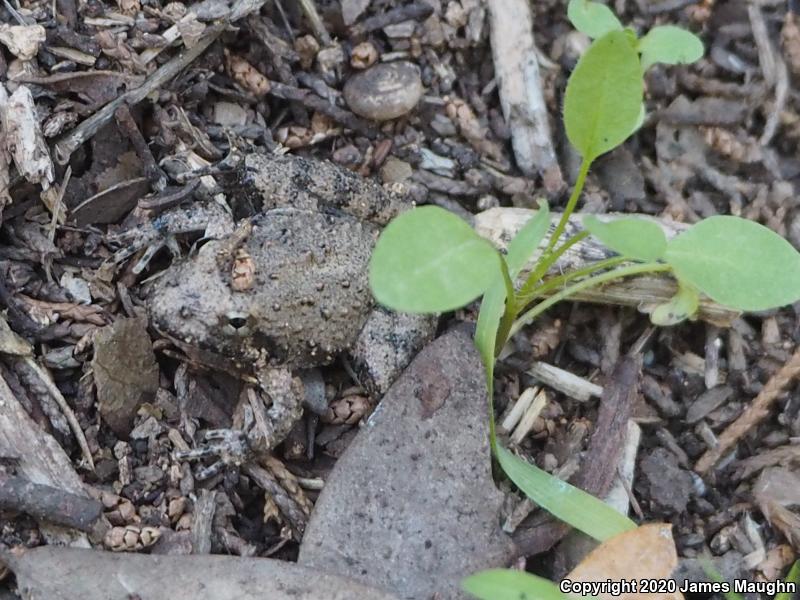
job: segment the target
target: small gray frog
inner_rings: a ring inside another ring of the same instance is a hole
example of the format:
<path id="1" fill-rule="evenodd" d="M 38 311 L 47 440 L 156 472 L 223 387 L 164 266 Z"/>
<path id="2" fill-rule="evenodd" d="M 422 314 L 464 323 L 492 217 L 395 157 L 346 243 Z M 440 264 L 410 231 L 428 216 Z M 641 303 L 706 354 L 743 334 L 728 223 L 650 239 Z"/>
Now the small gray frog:
<path id="1" fill-rule="evenodd" d="M 205 243 L 193 257 L 176 263 L 155 281 L 146 298 L 152 325 L 195 360 L 221 370 L 253 374 L 272 405 L 243 432 L 210 432 L 213 443 L 205 449 L 185 455 L 190 458 L 216 454 L 231 462 L 244 460 L 250 452 L 264 452 L 279 444 L 302 414 L 303 385 L 296 375 L 302 370 L 332 363 L 342 353 L 349 352 L 371 389 L 381 394 L 434 332 L 436 320 L 428 316 L 394 314 L 374 307 L 368 284 L 368 263 L 381 226 L 411 205 L 402 195 L 329 163 L 288 156 L 248 155 L 239 189 L 263 207 L 259 214 L 243 221 L 230 236 Z"/>

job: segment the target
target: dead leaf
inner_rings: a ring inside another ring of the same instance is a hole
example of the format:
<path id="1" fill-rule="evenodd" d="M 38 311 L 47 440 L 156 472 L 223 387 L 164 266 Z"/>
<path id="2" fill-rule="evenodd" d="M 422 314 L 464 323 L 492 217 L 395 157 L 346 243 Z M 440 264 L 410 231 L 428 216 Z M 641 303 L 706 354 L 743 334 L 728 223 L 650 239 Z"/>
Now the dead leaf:
<path id="1" fill-rule="evenodd" d="M 629 580 L 669 579 L 678 562 L 675 546 L 671 531 L 671 525 L 667 523 L 650 523 L 620 534 L 604 542 L 589 554 L 566 578 L 574 582 L 595 582 Z M 681 600 L 683 596 L 680 591 L 661 593 L 625 593 L 615 596 L 610 593 L 596 593 L 597 598 L 604 600 Z"/>
<path id="2" fill-rule="evenodd" d="M 143 403 L 152 401 L 159 386 L 159 371 L 156 363 L 151 341 L 146 331 L 146 320 L 137 318 L 133 319 L 119 318 L 113 324 L 98 331 L 94 338 L 95 353 L 92 364 L 97 392 L 99 410 L 103 418 L 120 437 L 127 437 L 139 406 Z"/>

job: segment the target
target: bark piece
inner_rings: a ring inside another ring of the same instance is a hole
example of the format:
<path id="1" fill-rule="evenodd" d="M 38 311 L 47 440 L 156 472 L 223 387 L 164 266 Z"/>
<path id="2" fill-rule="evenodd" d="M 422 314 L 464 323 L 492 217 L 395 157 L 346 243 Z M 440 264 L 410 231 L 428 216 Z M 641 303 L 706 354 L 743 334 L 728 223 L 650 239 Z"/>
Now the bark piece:
<path id="1" fill-rule="evenodd" d="M 299 564 L 313 569 L 346 574 L 366 583 L 390 590 L 404 598 L 426 600 L 436 594 L 441 600 L 467 597 L 460 589 L 460 579 L 476 571 L 493 566 L 503 566 L 510 560 L 512 544 L 499 527 L 499 513 L 502 497 L 492 481 L 483 369 L 469 334 L 457 329 L 436 340 L 421 352 L 392 388 L 331 473 L 310 520 L 300 549 Z"/>
<path id="2" fill-rule="evenodd" d="M 73 494 L 51 486 L 36 484 L 23 478 L 14 476 L 6 476 L 0 473 L 0 508 L 26 512 L 37 519 L 87 532 L 91 532 L 102 515 L 102 505 L 97 501 L 82 495 Z"/>
<path id="3" fill-rule="evenodd" d="M 20 85 L 4 103 L 5 92 L 0 92 L 0 110 L 6 146 L 13 158 L 19 172 L 31 183 L 40 183 L 43 189 L 47 190 L 54 179 L 54 167 L 36 115 L 36 109 L 31 91 L 26 85 Z"/>
<path id="4" fill-rule="evenodd" d="M 398 600 L 393 596 L 361 585 L 342 577 L 306 570 L 284 561 L 256 558 L 247 559 L 213 555 L 169 556 L 155 556 L 45 547 L 22 549 L 2 554 L 2 559 L 16 574 L 19 588 L 25 598 L 46 598 L 50 600 L 101 600 L 135 598 L 168 598 L 172 600 L 338 600 Z"/>
<path id="5" fill-rule="evenodd" d="M 0 42 L 7 47 L 12 54 L 23 60 L 30 60 L 35 57 L 38 51 L 40 44 L 44 42 L 46 38 L 45 28 L 40 25 L 14 25 L 2 24 L 0 27 Z"/>
<path id="6" fill-rule="evenodd" d="M 153 399 L 159 386 L 159 371 L 152 348 L 152 343 L 146 331 L 146 320 L 141 318 L 131 319 L 122 318 L 116 320 L 113 324 L 98 331 L 95 337 L 95 354 L 92 364 L 97 391 L 99 409 L 103 418 L 120 437 L 127 438 L 137 410 L 142 403 Z"/>
<path id="7" fill-rule="evenodd" d="M 53 437 L 43 431 L 35 424 L 9 388 L 4 379 L 0 378 L 0 457 L 15 459 L 17 473 L 34 483 L 56 487 L 66 492 L 88 497 L 84 490 L 80 478 L 73 468 L 69 458 Z M 50 542 L 88 547 L 88 541 L 85 535 L 45 523 L 39 524 L 46 539 Z"/>

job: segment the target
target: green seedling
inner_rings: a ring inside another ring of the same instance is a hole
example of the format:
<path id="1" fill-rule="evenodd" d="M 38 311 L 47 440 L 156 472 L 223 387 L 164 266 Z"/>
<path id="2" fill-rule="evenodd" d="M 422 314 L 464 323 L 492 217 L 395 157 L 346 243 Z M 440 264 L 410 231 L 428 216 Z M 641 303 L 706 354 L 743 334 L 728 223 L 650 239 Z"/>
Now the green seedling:
<path id="1" fill-rule="evenodd" d="M 579 201 L 589 169 L 596 158 L 622 144 L 644 122 L 643 73 L 655 63 L 684 64 L 698 60 L 703 54 L 702 42 L 690 32 L 671 26 L 656 27 L 639 39 L 633 30 L 624 27 L 606 5 L 584 0 L 570 0 L 567 14 L 575 27 L 594 39 L 570 75 L 564 98 L 564 121 L 567 137 L 582 159 L 576 182 L 562 214 L 549 238 L 551 216 L 545 201 L 510 243 L 505 255 L 500 253 L 455 215 L 437 207 L 420 207 L 397 217 L 386 228 L 377 243 L 370 265 L 370 283 L 377 302 L 397 311 L 431 313 L 454 310 L 483 296 L 474 339 L 485 367 L 490 407 L 490 439 L 492 452 L 509 478 L 537 504 L 599 541 L 636 526 L 633 522 L 593 497 L 525 462 L 497 443 L 492 404 L 493 368 L 497 356 L 510 337 L 553 305 L 581 291 L 617 279 L 647 273 L 668 273 L 678 281 L 678 293 L 668 302 L 656 308 L 650 317 L 658 325 L 672 325 L 696 316 L 700 295 L 742 312 L 780 307 L 800 299 L 800 254 L 787 241 L 761 224 L 731 216 L 717 216 L 698 222 L 669 241 L 656 222 L 632 218 L 608 220 L 592 216 L 583 217 L 584 230 L 562 242 L 561 237 Z M 591 234 L 617 255 L 571 272 L 548 277 L 550 269 L 565 251 Z M 471 577 L 468 589 L 477 590 L 481 584 Z M 517 280 L 535 256 L 523 279 Z"/>
<path id="2" fill-rule="evenodd" d="M 481 600 L 571 600 L 572 596 L 560 591 L 557 585 L 547 579 L 524 572 L 506 569 L 490 569 L 466 578 L 462 583 L 463 589 Z"/>

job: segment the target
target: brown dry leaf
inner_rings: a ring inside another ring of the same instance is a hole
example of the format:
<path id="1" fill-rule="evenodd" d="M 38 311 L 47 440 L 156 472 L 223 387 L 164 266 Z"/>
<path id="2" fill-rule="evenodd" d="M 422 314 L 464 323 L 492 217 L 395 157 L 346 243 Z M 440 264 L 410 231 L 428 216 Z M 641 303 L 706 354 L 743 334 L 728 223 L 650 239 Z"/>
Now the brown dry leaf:
<path id="1" fill-rule="evenodd" d="M 33 349 L 29 343 L 14 332 L 9 326 L 5 318 L 0 318 L 0 353 L 9 354 L 16 356 L 31 356 L 33 353 Z"/>
<path id="2" fill-rule="evenodd" d="M 0 40 L 10 51 L 13 54 L 22 60 L 30 60 L 38 54 L 39 45 L 46 40 L 45 28 L 40 25 L 17 25 L 11 26 L 3 23 L 0 27 Z"/>
<path id="3" fill-rule="evenodd" d="M 147 320 L 140 318 L 118 318 L 113 324 L 98 331 L 94 338 L 94 357 L 91 364 L 96 387 L 99 412 L 103 419 L 118 436 L 126 438 L 130 431 L 139 408 L 144 403 L 153 401 L 159 386 L 159 372 L 151 342 L 146 330 Z"/>
<path id="4" fill-rule="evenodd" d="M 226 48 L 224 52 L 226 70 L 231 77 L 244 88 L 257 96 L 261 96 L 267 94 L 270 89 L 270 84 L 269 80 L 247 61 L 243 58 L 237 55 L 230 53 Z"/>
<path id="5" fill-rule="evenodd" d="M 677 565 L 678 561 L 670 523 L 650 523 L 620 534 L 604 542 L 589 554 L 566 578 L 573 581 L 586 582 L 612 580 L 668 579 Z M 624 593 L 618 596 L 613 596 L 608 593 L 601 593 L 596 596 L 602 600 L 681 600 L 683 596 L 680 591 L 669 593 Z"/>

